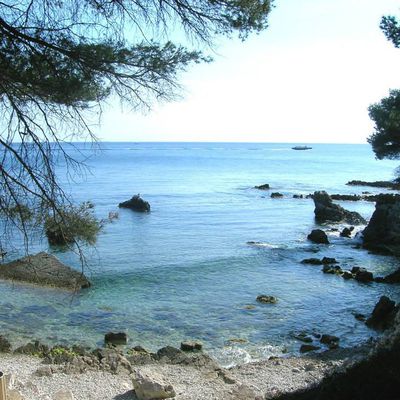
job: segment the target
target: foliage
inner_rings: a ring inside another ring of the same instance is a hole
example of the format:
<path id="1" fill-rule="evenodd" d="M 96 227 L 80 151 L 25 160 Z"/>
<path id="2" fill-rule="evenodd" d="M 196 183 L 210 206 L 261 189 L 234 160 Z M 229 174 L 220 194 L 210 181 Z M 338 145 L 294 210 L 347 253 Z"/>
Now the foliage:
<path id="1" fill-rule="evenodd" d="M 0 129 L 0 210 L 5 219 L 25 231 L 25 225 L 10 212 L 10 205 L 23 205 L 29 199 L 28 207 L 43 215 L 51 213 L 56 221 L 61 222 L 64 208 L 69 204 L 68 197 L 61 188 L 55 174 L 55 167 L 62 162 L 67 166 L 69 173 L 79 172 L 82 165 L 70 156 L 63 142 L 95 140 L 91 127 L 93 116 L 97 120 L 105 100 L 113 96 L 125 101 L 133 108 L 149 108 L 154 100 L 172 100 L 179 94 L 178 74 L 191 64 L 211 61 L 197 49 L 191 50 L 172 42 L 169 38 L 185 36 L 195 43 L 211 46 L 215 35 L 220 34 L 229 36 L 236 32 L 244 40 L 250 32 L 258 32 L 266 28 L 272 0 L 172 0 L 168 1 L 120 0 L 72 0 L 54 1 L 32 0 L 2 0 L 0 5 L 0 111 L 3 120 Z"/>
<path id="2" fill-rule="evenodd" d="M 379 103 L 371 105 L 369 108 L 369 116 L 375 123 L 375 132 L 368 138 L 368 142 L 372 145 L 373 150 L 379 159 L 386 158 L 393 159 L 400 158 L 400 90 L 391 90 L 389 96 L 382 99 Z"/>
<path id="3" fill-rule="evenodd" d="M 396 48 L 400 48 L 400 21 L 399 21 L 393 16 L 383 16 L 381 22 L 380 27 L 383 31 L 388 40 L 392 41 L 392 42 Z"/>
<path id="4" fill-rule="evenodd" d="M 44 223 L 45 233 L 51 245 L 66 245 L 81 241 L 91 244 L 95 243 L 98 234 L 101 229 L 101 224 L 93 214 L 93 204 L 89 202 L 85 202 L 78 207 L 71 206 L 65 207 L 55 214 L 47 216 Z"/>
<path id="5" fill-rule="evenodd" d="M 388 97 L 384 98 L 378 103 L 374 104 L 369 107 L 369 115 L 375 124 L 375 131 L 367 140 L 372 146 L 377 158 L 381 159 L 385 158 L 394 159 L 400 158 L 400 90 L 391 90 Z M 400 48 L 400 23 L 394 16 L 384 16 L 381 21 L 381 28 L 388 39 L 392 41 L 395 47 Z"/>

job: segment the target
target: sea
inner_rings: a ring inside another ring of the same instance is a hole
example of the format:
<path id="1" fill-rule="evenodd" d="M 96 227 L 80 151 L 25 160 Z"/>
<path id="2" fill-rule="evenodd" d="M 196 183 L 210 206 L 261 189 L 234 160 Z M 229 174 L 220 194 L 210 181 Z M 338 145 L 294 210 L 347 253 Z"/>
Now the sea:
<path id="1" fill-rule="evenodd" d="M 85 164 L 85 169 L 75 176 L 62 165 L 57 173 L 65 190 L 77 203 L 87 201 L 94 203 L 96 216 L 106 221 L 110 212 L 118 212 L 118 218 L 105 223 L 95 246 L 83 248 L 85 256 L 84 272 L 92 282 L 92 288 L 73 293 L 4 281 L 0 282 L 0 332 L 17 345 L 36 339 L 48 344 L 80 344 L 91 347 L 103 346 L 104 334 L 110 331 L 128 333 L 130 347 L 140 345 L 152 351 L 167 345 L 179 347 L 181 340 L 201 340 L 206 351 L 226 366 L 283 355 L 298 355 L 301 342 L 295 337 L 303 331 L 310 335 L 329 334 L 340 337 L 340 347 L 352 347 L 376 337 L 377 333 L 355 318 L 356 313 L 369 315 L 380 296 L 385 295 L 396 301 L 400 300 L 400 286 L 374 283 L 365 284 L 322 273 L 320 266 L 305 265 L 300 262 L 306 258 L 335 257 L 343 269 L 365 267 L 377 276 L 385 276 L 398 268 L 398 259 L 390 256 L 374 255 L 359 247 L 362 226 L 356 226 L 352 239 L 340 237 L 339 232 L 345 225 L 324 225 L 330 241 L 330 245 L 318 245 L 306 240 L 310 230 L 322 227 L 315 222 L 313 199 L 292 197 L 324 190 L 331 194 L 352 194 L 390 192 L 390 190 L 346 185 L 349 180 L 389 180 L 395 178 L 397 161 L 377 160 L 368 144 L 310 144 L 311 150 L 295 152 L 291 143 L 102 143 L 96 145 L 77 143 L 67 148 L 72 156 Z M 79 271 L 83 267 L 74 251 L 49 247 L 45 239 L 33 238 L 29 251 L 48 251 Z M 119 209 L 118 204 L 138 194 L 151 204 L 151 213 L 138 213 L 128 209 Z M 369 219 L 374 211 L 374 203 L 363 201 L 339 201 L 340 205 Z M 255 299 L 262 294 L 271 295 L 278 299 L 277 304 L 260 304 Z M 267 182 L 271 190 L 261 191 L 253 187 Z M 283 198 L 271 198 L 272 191 L 283 194 Z M 17 251 L 10 251 L 8 259 L 18 257 Z"/>

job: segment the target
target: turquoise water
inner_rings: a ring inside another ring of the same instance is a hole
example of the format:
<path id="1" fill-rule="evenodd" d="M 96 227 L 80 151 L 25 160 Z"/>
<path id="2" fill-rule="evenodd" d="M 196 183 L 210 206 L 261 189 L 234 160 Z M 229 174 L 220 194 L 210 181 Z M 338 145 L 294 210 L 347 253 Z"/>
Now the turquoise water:
<path id="1" fill-rule="evenodd" d="M 73 153 L 91 168 L 86 175 L 63 183 L 78 201 L 92 200 L 99 218 L 107 218 L 109 211 L 119 211 L 119 219 L 106 225 L 94 249 L 86 249 L 88 265 L 86 271 L 93 284 L 92 288 L 72 296 L 65 292 L 0 282 L 0 332 L 12 338 L 15 344 L 32 338 L 51 343 L 81 343 L 93 346 L 102 344 L 104 333 L 110 330 L 127 332 L 132 345 L 140 344 L 153 350 L 168 344 L 178 346 L 181 340 L 192 338 L 202 340 L 207 350 L 226 365 L 265 357 L 285 351 L 296 353 L 301 343 L 292 338 L 294 332 L 303 331 L 340 335 L 342 347 L 354 345 L 375 334 L 352 316 L 356 312 L 369 314 L 382 293 L 400 301 L 400 287 L 379 284 L 361 284 L 322 273 L 320 267 L 301 265 L 300 260 L 311 257 L 335 257 L 343 267 L 363 266 L 381 276 L 394 271 L 399 263 L 391 257 L 377 256 L 354 247 L 357 241 L 339 237 L 336 233 L 330 233 L 331 244 L 318 246 L 308 242 L 305 237 L 315 226 L 312 199 L 292 199 L 293 194 L 307 194 L 317 190 L 326 190 L 330 193 L 360 193 L 366 190 L 375 193 L 382 191 L 371 188 L 345 186 L 348 180 L 384 180 L 393 178 L 396 161 L 376 161 L 368 145 L 313 145 L 311 151 L 293 151 L 290 144 L 156 143 L 103 143 L 97 153 L 81 144 Z M 138 193 L 151 203 L 152 213 L 142 214 L 117 208 L 117 204 Z M 368 219 L 375 205 L 367 202 L 340 202 L 345 208 L 359 212 Z M 80 268 L 79 262 L 74 254 L 48 249 L 69 265 Z M 279 300 L 276 305 L 261 305 L 254 300 L 258 294 L 275 295 Z M 256 191 L 253 186 L 269 182 L 270 192 Z M 283 199 L 270 199 L 269 194 L 275 191 L 283 193 Z M 259 241 L 263 246 L 248 246 L 247 241 Z M 246 343 L 232 343 L 230 339 L 245 339 Z M 46 243 L 41 243 L 32 249 L 46 248 Z M 63 178 L 63 168 L 58 173 Z"/>

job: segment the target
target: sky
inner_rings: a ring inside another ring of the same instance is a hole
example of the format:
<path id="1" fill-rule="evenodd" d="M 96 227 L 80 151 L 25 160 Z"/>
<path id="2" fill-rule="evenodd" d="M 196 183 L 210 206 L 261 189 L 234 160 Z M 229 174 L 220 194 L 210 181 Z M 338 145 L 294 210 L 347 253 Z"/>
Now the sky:
<path id="1" fill-rule="evenodd" d="M 258 35 L 253 35 L 243 43 L 237 39 L 218 39 L 213 63 L 193 66 L 179 77 L 184 87 L 183 97 L 179 101 L 155 105 L 151 111 L 144 114 L 122 108 L 117 102 L 106 107 L 97 134 L 101 140 L 108 141 L 271 142 L 314 143 L 366 143 L 366 139 L 373 131 L 373 123 L 368 116 L 368 106 L 389 94 L 389 89 L 400 88 L 400 49 L 396 49 L 385 37 L 379 28 L 381 16 L 390 14 L 400 17 L 400 0 L 275 0 L 275 6 L 270 15 L 268 29 Z"/>

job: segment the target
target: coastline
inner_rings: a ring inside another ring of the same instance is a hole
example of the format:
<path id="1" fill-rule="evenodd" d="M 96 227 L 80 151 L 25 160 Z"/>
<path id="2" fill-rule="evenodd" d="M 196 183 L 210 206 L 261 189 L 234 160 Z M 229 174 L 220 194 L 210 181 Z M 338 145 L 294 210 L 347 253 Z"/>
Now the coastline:
<path id="1" fill-rule="evenodd" d="M 125 360 L 112 372 L 103 369 L 79 371 L 77 357 L 66 363 L 58 364 L 44 364 L 43 359 L 34 356 L 15 354 L 1 354 L 1 369 L 4 374 L 10 376 L 10 389 L 19 393 L 23 397 L 14 397 L 20 399 L 51 400 L 60 398 L 79 400 L 101 399 L 108 400 L 122 400 L 135 399 L 130 373 L 138 370 L 149 375 L 155 374 L 160 375 L 176 390 L 175 400 L 197 400 L 216 399 L 221 400 L 246 399 L 269 399 L 290 392 L 301 390 L 317 384 L 328 374 L 366 356 L 369 352 L 368 345 L 352 349 L 340 349 L 330 350 L 323 353 L 304 355 L 300 357 L 283 357 L 245 364 L 227 369 L 221 368 L 209 357 L 203 353 L 194 353 L 189 356 L 190 361 L 182 362 L 164 357 L 156 362 L 145 363 L 144 365 L 127 364 Z M 66 397 L 58 397 L 62 391 Z"/>

